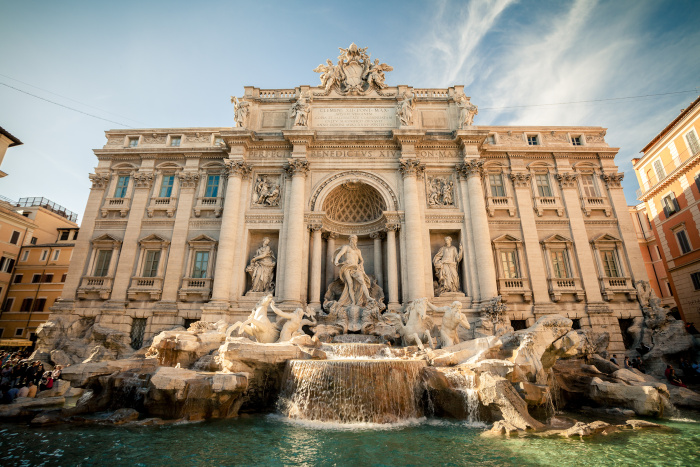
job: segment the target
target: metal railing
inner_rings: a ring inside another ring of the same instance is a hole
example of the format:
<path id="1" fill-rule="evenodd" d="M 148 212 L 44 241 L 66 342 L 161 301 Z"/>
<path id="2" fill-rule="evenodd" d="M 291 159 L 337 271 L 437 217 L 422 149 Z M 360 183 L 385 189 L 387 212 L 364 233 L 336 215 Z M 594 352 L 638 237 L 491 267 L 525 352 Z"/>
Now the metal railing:
<path id="1" fill-rule="evenodd" d="M 20 198 L 16 205 L 18 207 L 32 207 L 37 206 L 42 207 L 51 211 L 73 222 L 77 222 L 78 215 L 58 204 L 46 198 L 40 197 L 28 197 L 24 198 Z"/>

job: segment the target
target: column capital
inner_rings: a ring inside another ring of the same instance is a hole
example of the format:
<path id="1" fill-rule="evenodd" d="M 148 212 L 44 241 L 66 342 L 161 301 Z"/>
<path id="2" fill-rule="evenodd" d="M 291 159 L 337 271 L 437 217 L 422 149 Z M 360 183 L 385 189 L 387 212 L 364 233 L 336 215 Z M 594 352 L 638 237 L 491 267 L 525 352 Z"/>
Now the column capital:
<path id="1" fill-rule="evenodd" d="M 135 188 L 149 188 L 151 187 L 155 177 L 154 173 L 150 172 L 136 172 L 133 177 L 134 183 Z"/>
<path id="2" fill-rule="evenodd" d="M 180 188 L 183 189 L 191 188 L 195 188 L 198 181 L 200 177 L 200 174 L 196 172 L 179 172 L 178 176 L 180 183 Z"/>
<path id="3" fill-rule="evenodd" d="M 309 169 L 309 163 L 307 159 L 303 158 L 288 158 L 288 164 L 285 168 L 288 174 L 293 177 L 299 175 L 305 177 Z"/>
<path id="4" fill-rule="evenodd" d="M 601 178 L 609 188 L 621 188 L 621 183 L 624 177 L 624 173 L 615 172 L 617 173 L 607 173 L 601 174 Z"/>
<path id="5" fill-rule="evenodd" d="M 511 173 L 510 177 L 514 184 L 515 188 L 528 188 L 530 184 L 531 178 L 531 174 L 528 172 L 515 172 Z"/>
<path id="6" fill-rule="evenodd" d="M 245 177 L 249 175 L 251 171 L 250 165 L 241 160 L 225 159 L 224 163 L 226 167 L 224 174 L 225 177 L 236 176 L 241 178 Z"/>
<path id="7" fill-rule="evenodd" d="M 92 183 L 92 189 L 105 189 L 108 185 L 110 178 L 108 174 L 89 174 L 89 178 Z"/>
<path id="8" fill-rule="evenodd" d="M 323 237 L 327 239 L 334 239 L 338 238 L 338 234 L 335 232 L 329 231 L 327 231 L 323 233 Z"/>
<path id="9" fill-rule="evenodd" d="M 390 222 L 392 223 L 388 223 L 385 225 L 385 229 L 388 233 L 390 231 L 395 232 L 399 230 L 400 228 L 400 223 L 398 222 Z"/>
<path id="10" fill-rule="evenodd" d="M 313 222 L 308 224 L 307 227 L 311 232 L 315 232 L 322 231 L 323 227 L 322 223 Z"/>
<path id="11" fill-rule="evenodd" d="M 399 161 L 400 165 L 399 169 L 402 174 L 404 178 L 421 175 L 425 169 L 425 165 L 421 163 L 418 159 L 405 159 Z"/>
<path id="12" fill-rule="evenodd" d="M 579 173 L 573 172 L 568 172 L 564 173 L 560 173 L 555 175 L 560 184 L 562 189 L 567 188 L 575 188 L 578 178 Z"/>
<path id="13" fill-rule="evenodd" d="M 375 239 L 381 239 L 384 237 L 384 233 L 381 231 L 378 231 L 370 233 L 370 238 Z"/>
<path id="14" fill-rule="evenodd" d="M 473 160 L 468 160 L 461 164 L 456 165 L 455 168 L 461 176 L 467 179 L 472 176 L 477 176 L 482 177 L 484 173 L 484 167 L 483 169 L 484 161 L 482 160 L 475 159 Z"/>

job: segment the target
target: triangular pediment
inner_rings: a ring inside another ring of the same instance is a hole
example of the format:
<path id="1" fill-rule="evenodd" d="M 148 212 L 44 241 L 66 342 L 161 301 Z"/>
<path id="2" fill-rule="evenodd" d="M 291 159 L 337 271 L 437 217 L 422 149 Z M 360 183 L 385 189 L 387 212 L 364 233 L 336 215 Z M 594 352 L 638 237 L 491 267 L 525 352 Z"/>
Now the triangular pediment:
<path id="1" fill-rule="evenodd" d="M 139 240 L 140 245 L 141 244 L 147 243 L 154 244 L 168 244 L 171 242 L 170 241 L 156 234 L 151 234 Z"/>
<path id="2" fill-rule="evenodd" d="M 203 234 L 189 240 L 188 243 L 192 244 L 199 243 L 197 244 L 210 243 L 217 243 L 217 240 L 209 236 Z"/>
<path id="3" fill-rule="evenodd" d="M 604 243 L 606 242 L 621 243 L 621 240 L 609 234 L 602 234 L 596 237 L 590 242 L 595 243 Z"/>
<path id="4" fill-rule="evenodd" d="M 108 246 L 121 245 L 122 240 L 115 237 L 109 234 L 103 234 L 91 240 L 94 246 L 103 246 L 101 247 Z"/>
<path id="5" fill-rule="evenodd" d="M 573 243 L 572 240 L 563 236 L 558 234 L 555 234 L 548 237 L 540 242 L 545 244 L 550 243 Z"/>
<path id="6" fill-rule="evenodd" d="M 492 240 L 493 243 L 522 243 L 522 240 L 519 239 L 508 234 L 504 234 Z"/>

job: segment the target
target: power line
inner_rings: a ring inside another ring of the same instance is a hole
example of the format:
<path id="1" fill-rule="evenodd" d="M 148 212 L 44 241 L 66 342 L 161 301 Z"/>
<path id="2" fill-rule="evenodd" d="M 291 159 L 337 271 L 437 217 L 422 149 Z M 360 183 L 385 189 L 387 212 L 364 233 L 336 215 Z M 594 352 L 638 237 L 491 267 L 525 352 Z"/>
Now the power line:
<path id="1" fill-rule="evenodd" d="M 77 103 L 96 110 L 99 110 L 106 113 L 124 118 L 144 125 L 148 125 L 146 123 L 118 114 L 85 103 L 57 93 L 48 90 L 14 78 L 0 73 L 0 76 L 13 80 L 31 87 L 57 96 Z"/>
<path id="2" fill-rule="evenodd" d="M 18 88 L 12 86 L 2 82 L 0 82 L 0 85 L 3 85 L 7 87 L 28 95 L 50 103 L 82 114 L 105 121 L 129 128 L 135 128 L 128 125 L 118 122 L 101 117 L 70 107 L 48 99 L 41 97 Z"/>
<path id="3" fill-rule="evenodd" d="M 502 107 L 483 107 L 478 110 L 494 110 L 509 109 L 535 107 L 565 105 L 585 103 L 589 103 L 610 101 L 623 100 L 636 99 L 650 97 L 671 95 L 694 92 L 698 92 L 697 87 L 696 89 L 673 92 L 653 94 L 634 96 L 618 97 L 601 99 L 589 100 L 567 102 L 538 104 L 522 105 Z"/>

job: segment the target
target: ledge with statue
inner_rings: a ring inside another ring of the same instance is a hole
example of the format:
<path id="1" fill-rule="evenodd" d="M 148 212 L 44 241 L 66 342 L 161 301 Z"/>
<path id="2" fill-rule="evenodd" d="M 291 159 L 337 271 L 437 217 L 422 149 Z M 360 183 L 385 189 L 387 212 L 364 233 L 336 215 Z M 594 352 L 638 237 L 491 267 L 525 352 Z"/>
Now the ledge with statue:
<path id="1" fill-rule="evenodd" d="M 440 308 L 425 298 L 412 301 L 397 311 L 385 311 L 377 285 L 363 272 L 361 257 L 350 242 L 334 255 L 342 270 L 340 282 L 331 288 L 323 311 L 300 308 L 291 313 L 278 309 L 271 294 L 261 297 L 247 319 L 232 324 L 199 322 L 158 334 L 146 350 L 127 352 L 127 344 L 115 332 L 107 337 L 98 325 L 79 330 L 83 339 L 92 339 L 93 351 L 86 359 L 69 352 L 78 347 L 78 338 L 69 338 L 69 329 L 78 330 L 79 323 L 49 322 L 42 327 L 36 357 L 49 354 L 51 362 L 65 365 L 62 378 L 85 393 L 73 408 L 0 410 L 0 417 L 33 417 L 35 424 L 84 421 L 86 413 L 121 409 L 132 425 L 170 423 L 175 420 L 237 417 L 239 413 L 276 411 L 291 418 L 346 423 L 364 422 L 389 423 L 425 416 L 445 417 L 492 423 L 491 434 L 513 434 L 527 431 L 559 436 L 581 436 L 655 424 L 626 419 L 637 417 L 670 417 L 680 408 L 700 409 L 700 395 L 685 388 L 668 385 L 650 373 L 620 367 L 607 359 L 608 334 L 572 329 L 572 321 L 557 314 L 543 316 L 529 329 L 513 331 L 499 296 L 482 309 L 478 318 L 470 320 L 462 313 L 459 300 Z M 677 327 L 673 318 L 663 314 L 645 283 L 639 284 L 641 305 L 647 309 L 638 339 L 651 344 L 651 351 L 641 358 L 653 369 L 669 330 Z M 620 416 L 627 421 L 619 425 L 575 423 L 571 418 L 566 426 L 551 427 L 555 409 L 575 409 L 585 405 L 596 411 Z M 672 351 L 692 352 L 694 343 L 691 339 Z M 434 326 L 431 318 L 442 312 L 442 325 Z"/>

